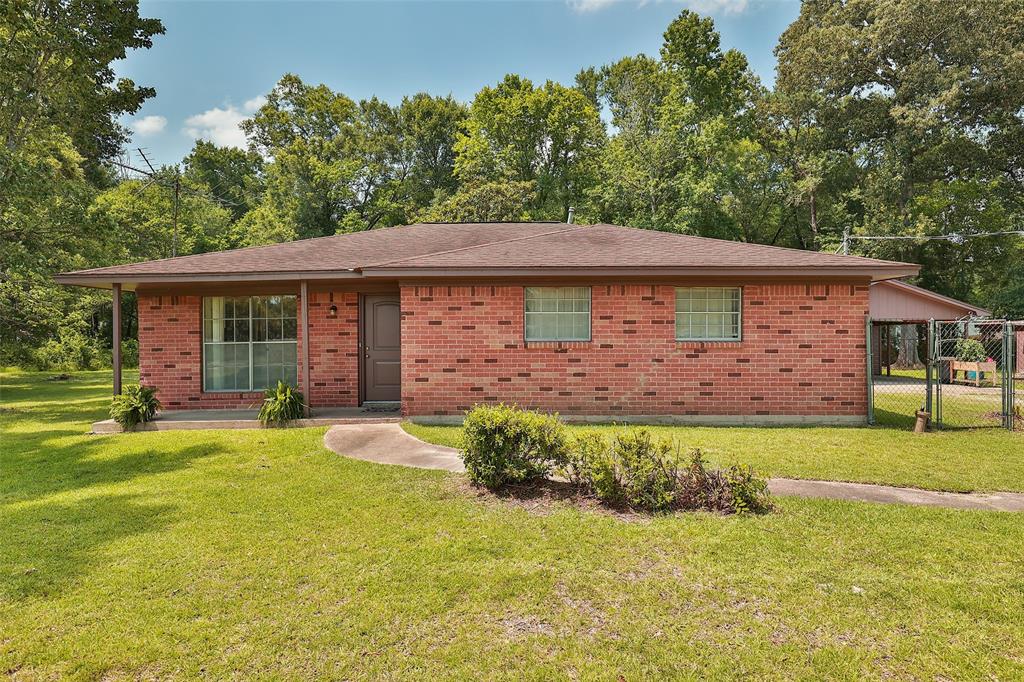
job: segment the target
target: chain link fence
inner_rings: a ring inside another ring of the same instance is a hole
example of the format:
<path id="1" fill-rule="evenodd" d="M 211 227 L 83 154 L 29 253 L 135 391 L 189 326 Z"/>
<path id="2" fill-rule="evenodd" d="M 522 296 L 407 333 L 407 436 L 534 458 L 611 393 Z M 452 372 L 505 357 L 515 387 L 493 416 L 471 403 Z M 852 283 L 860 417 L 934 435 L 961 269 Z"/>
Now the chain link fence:
<path id="1" fill-rule="evenodd" d="M 1024 349 L 1016 331 L 1024 332 L 1024 323 L 973 318 L 948 321 L 932 321 L 882 322 L 870 324 L 871 397 L 874 423 L 903 428 L 912 427 L 918 411 L 927 412 L 937 428 L 979 428 L 990 427 L 1021 428 L 1021 396 L 1024 392 L 1023 359 L 1018 357 Z"/>

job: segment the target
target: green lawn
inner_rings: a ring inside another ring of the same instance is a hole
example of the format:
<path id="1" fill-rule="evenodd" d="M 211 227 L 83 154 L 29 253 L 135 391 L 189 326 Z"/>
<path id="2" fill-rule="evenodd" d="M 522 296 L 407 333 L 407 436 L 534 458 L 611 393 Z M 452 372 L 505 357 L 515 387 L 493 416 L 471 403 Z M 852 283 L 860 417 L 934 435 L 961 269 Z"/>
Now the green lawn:
<path id="1" fill-rule="evenodd" d="M 15 679 L 270 678 L 506 679 L 789 678 L 1018 679 L 1024 676 L 1024 554 L 1024 524 L 1018 515 L 781 498 L 778 512 L 757 518 L 685 514 L 635 521 L 559 505 L 536 511 L 469 491 L 460 476 L 346 460 L 322 448 L 322 430 L 159 432 L 97 437 L 85 435 L 90 421 L 104 416 L 110 374 L 81 374 L 68 384 L 47 383 L 40 376 L 7 372 L 3 379 L 0 459 L 0 670 Z M 747 430 L 686 430 L 714 450 L 737 446 L 751 457 L 797 466 L 805 445 L 822 461 L 850 448 L 830 446 L 873 437 L 897 461 L 913 441 L 870 430 Z M 768 458 L 761 450 L 793 453 Z"/>
<path id="2" fill-rule="evenodd" d="M 763 428 L 741 427 L 678 427 L 658 426 L 648 428 L 657 435 L 670 438 L 685 448 L 699 447 L 713 463 L 724 464 L 747 463 L 761 473 L 772 476 L 877 483 L 950 491 L 1024 491 L 1024 433 L 995 428 L 947 431 L 915 434 L 906 429 L 878 427 L 781 427 Z M 458 448 L 462 428 L 451 426 L 429 426 L 405 423 L 405 430 L 422 440 Z M 569 427 L 572 432 L 596 430 L 611 434 L 622 426 L 574 426 Z"/>

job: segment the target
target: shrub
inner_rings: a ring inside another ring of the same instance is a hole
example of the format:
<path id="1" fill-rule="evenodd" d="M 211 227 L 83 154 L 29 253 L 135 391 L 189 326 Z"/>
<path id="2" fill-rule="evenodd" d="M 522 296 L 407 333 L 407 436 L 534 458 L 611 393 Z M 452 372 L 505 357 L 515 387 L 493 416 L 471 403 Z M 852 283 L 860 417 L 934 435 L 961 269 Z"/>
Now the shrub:
<path id="1" fill-rule="evenodd" d="M 303 394 L 284 382 L 279 380 L 276 387 L 267 389 L 258 418 L 265 426 L 285 426 L 291 421 L 304 417 L 304 407 Z"/>
<path id="2" fill-rule="evenodd" d="M 97 369 L 103 365 L 104 357 L 97 340 L 90 338 L 76 330 L 64 329 L 57 338 L 47 340 L 44 344 L 32 351 L 31 362 L 35 369 L 42 371 L 69 371 Z"/>
<path id="3" fill-rule="evenodd" d="M 125 368 L 138 368 L 139 362 L 139 347 L 137 339 L 126 339 L 122 341 L 122 366 Z"/>
<path id="4" fill-rule="evenodd" d="M 771 509 L 766 483 L 745 466 L 735 466 L 725 470 L 709 468 L 700 450 L 694 450 L 686 467 L 680 468 L 680 455 L 669 440 L 655 440 L 645 428 L 618 433 L 611 441 L 598 434 L 586 433 L 575 439 L 558 472 L 569 481 L 608 504 L 624 505 L 638 510 L 656 512 L 700 509 L 725 513 L 742 512 L 762 513 Z"/>
<path id="5" fill-rule="evenodd" d="M 603 465 L 614 473 L 612 480 L 602 483 L 611 496 L 602 499 L 608 502 L 622 502 L 634 508 L 652 511 L 663 511 L 672 508 L 676 500 L 679 476 L 673 456 L 673 444 L 666 439 L 654 440 L 647 429 L 635 429 L 618 434 L 613 440 L 611 454 L 611 467 Z"/>
<path id="6" fill-rule="evenodd" d="M 961 339 L 957 341 L 954 352 L 957 359 L 964 362 L 983 362 L 987 360 L 988 355 L 982 343 L 975 339 Z"/>
<path id="7" fill-rule="evenodd" d="M 142 386 L 133 384 L 124 387 L 122 394 L 115 396 L 112 401 L 109 414 L 124 430 L 133 430 L 138 424 L 152 420 L 161 405 L 156 396 L 157 389 L 153 387 Z"/>
<path id="8" fill-rule="evenodd" d="M 513 405 L 500 404 L 495 406 L 478 405 L 467 412 L 464 423 L 462 455 L 468 476 L 474 483 L 491 489 L 544 477 L 554 466 L 564 464 L 567 454 L 565 427 L 556 416 L 521 410 Z"/>
<path id="9" fill-rule="evenodd" d="M 736 512 L 763 513 L 770 511 L 773 507 L 769 494 L 767 481 L 758 477 L 748 465 L 733 465 L 724 472 L 731 491 L 733 500 L 733 507 Z"/>

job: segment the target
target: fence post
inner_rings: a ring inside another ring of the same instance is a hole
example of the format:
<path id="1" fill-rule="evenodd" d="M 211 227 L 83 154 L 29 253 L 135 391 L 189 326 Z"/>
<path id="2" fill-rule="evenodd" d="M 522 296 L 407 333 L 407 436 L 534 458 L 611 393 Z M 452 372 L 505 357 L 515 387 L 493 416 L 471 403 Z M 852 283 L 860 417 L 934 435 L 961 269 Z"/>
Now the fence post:
<path id="1" fill-rule="evenodd" d="M 939 430 L 942 428 L 942 392 L 943 372 L 941 363 L 942 333 L 941 323 L 933 319 L 931 321 L 934 331 L 933 358 L 933 362 L 935 369 L 935 378 L 933 414 L 933 422 Z"/>
<path id="2" fill-rule="evenodd" d="M 926 373 L 926 392 L 925 409 L 928 413 L 930 418 L 934 420 L 932 395 L 933 387 L 934 352 L 935 330 L 935 321 L 933 317 L 928 323 L 926 335 L 927 336 L 925 365 Z"/>
<path id="3" fill-rule="evenodd" d="M 869 425 L 874 425 L 875 421 L 873 401 L 873 352 L 871 340 L 872 338 L 872 322 L 870 316 L 866 316 L 865 335 L 866 361 L 866 386 L 867 408 L 867 421 Z"/>
<path id="4" fill-rule="evenodd" d="M 1003 324 L 1002 339 L 1003 343 L 1002 354 L 1002 389 L 1004 424 L 1008 431 L 1013 431 L 1015 427 L 1015 386 L 1014 382 L 1016 353 L 1015 333 L 1014 326 L 1007 319 Z"/>

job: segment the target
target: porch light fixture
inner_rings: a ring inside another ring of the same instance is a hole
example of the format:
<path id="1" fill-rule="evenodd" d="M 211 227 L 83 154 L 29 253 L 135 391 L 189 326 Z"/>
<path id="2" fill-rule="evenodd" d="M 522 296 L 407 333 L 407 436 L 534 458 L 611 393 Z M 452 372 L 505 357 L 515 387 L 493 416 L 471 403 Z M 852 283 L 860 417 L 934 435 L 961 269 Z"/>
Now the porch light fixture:
<path id="1" fill-rule="evenodd" d="M 329 317 L 333 318 L 337 317 L 338 308 L 335 304 L 331 304 L 329 308 Z"/>

